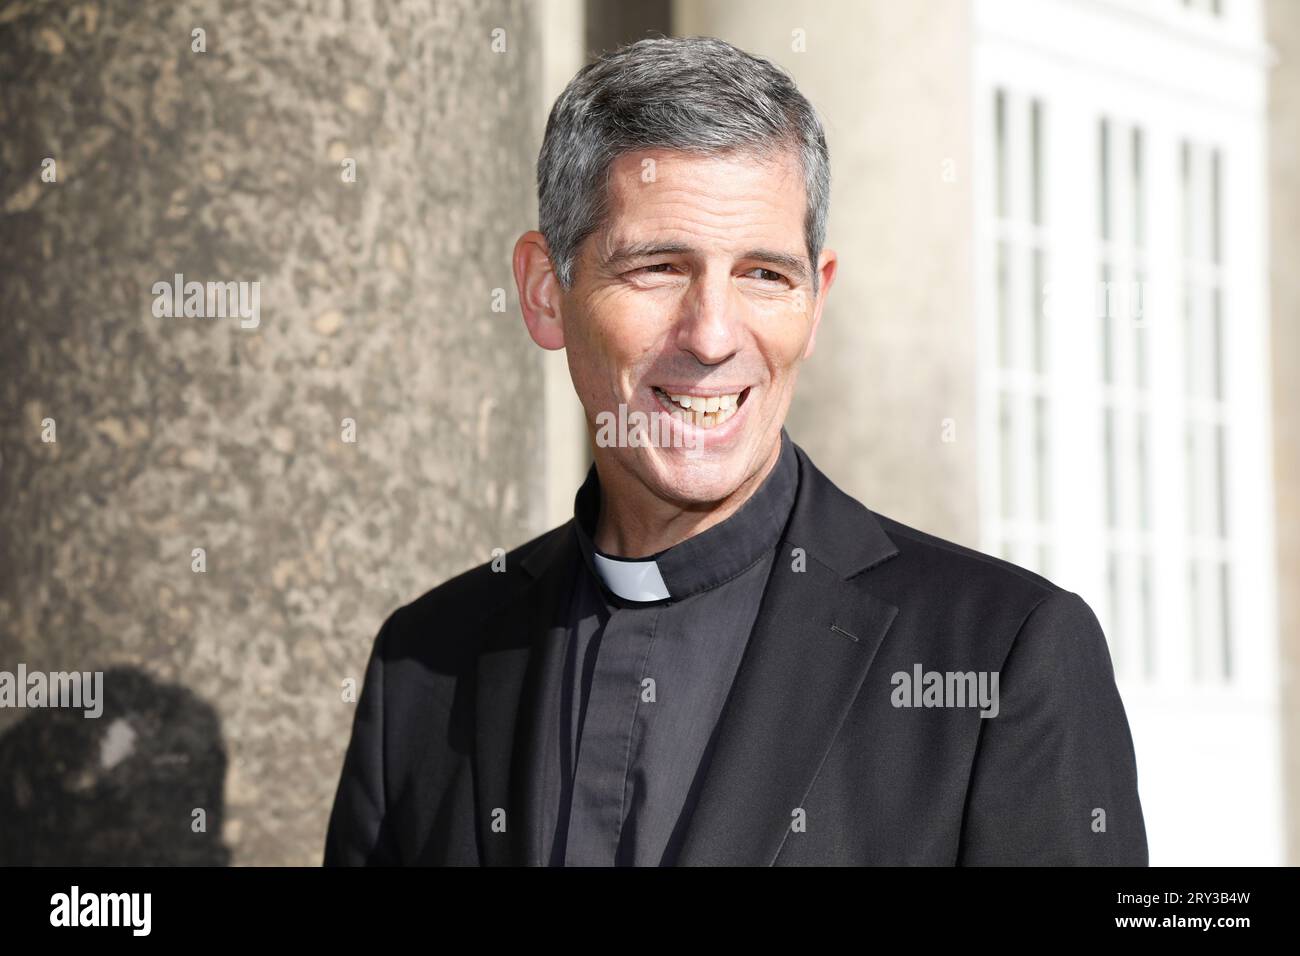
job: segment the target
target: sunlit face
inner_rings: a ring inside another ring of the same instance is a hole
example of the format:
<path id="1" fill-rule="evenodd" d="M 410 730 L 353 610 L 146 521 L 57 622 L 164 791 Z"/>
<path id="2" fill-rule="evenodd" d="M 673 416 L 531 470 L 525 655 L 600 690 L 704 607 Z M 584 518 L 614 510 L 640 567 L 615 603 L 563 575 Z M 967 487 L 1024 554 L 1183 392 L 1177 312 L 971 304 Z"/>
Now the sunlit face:
<path id="1" fill-rule="evenodd" d="M 811 351 L 824 297 L 834 274 L 834 253 L 823 252 L 820 295 L 814 297 L 804 231 L 805 191 L 796 153 L 790 151 L 767 160 L 744 154 L 705 156 L 664 149 L 624 154 L 612 164 L 609 180 L 609 214 L 603 227 L 584 242 L 576 262 L 574 286 L 562 296 L 563 337 L 574 386 L 585 409 L 601 474 L 616 467 L 662 499 L 687 506 L 725 499 L 774 460 L 801 362 Z M 651 448 L 601 444 L 601 412 L 618 417 L 621 403 L 627 412 L 659 417 L 659 439 Z"/>

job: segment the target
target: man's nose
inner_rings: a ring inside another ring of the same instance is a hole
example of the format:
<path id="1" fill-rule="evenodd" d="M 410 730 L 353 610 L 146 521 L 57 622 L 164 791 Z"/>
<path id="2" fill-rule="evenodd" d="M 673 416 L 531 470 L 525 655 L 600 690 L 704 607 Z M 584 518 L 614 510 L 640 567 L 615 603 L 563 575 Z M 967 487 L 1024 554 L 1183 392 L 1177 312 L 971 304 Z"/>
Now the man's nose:
<path id="1" fill-rule="evenodd" d="M 729 275 L 700 277 L 684 301 L 677 331 L 677 347 L 693 354 L 698 361 L 706 365 L 719 365 L 739 349 L 740 304 L 734 299 L 735 293 Z"/>

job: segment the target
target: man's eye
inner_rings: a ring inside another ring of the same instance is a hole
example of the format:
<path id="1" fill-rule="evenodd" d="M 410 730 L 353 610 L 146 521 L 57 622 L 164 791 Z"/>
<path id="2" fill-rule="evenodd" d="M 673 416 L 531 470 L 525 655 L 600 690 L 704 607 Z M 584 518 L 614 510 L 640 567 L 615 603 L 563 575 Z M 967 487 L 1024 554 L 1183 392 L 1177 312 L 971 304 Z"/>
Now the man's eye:
<path id="1" fill-rule="evenodd" d="M 675 267 L 670 263 L 658 263 L 644 267 L 639 271 L 656 273 L 662 270 L 670 270 Z"/>
<path id="2" fill-rule="evenodd" d="M 746 274 L 751 275 L 758 273 L 755 277 L 768 281 L 784 281 L 785 277 L 781 274 L 773 270 L 761 267 L 757 267 Z"/>

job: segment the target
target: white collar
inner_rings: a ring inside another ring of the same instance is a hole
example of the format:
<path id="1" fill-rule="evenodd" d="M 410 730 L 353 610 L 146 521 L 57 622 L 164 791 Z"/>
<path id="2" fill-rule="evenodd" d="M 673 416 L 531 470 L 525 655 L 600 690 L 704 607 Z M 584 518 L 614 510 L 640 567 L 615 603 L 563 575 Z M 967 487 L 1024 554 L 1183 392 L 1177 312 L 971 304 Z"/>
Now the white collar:
<path id="1" fill-rule="evenodd" d="M 604 583 L 613 593 L 626 600 L 637 601 L 654 601 L 670 597 L 656 562 L 652 559 L 631 560 L 611 559 L 593 551 L 595 566 Z"/>

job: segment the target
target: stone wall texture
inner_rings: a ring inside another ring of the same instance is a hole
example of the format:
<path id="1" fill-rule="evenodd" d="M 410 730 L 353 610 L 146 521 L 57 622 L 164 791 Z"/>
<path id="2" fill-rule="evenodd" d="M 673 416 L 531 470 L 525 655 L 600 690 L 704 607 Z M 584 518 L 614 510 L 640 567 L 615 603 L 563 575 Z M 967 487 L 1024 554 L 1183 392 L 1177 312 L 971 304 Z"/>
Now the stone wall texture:
<path id="1" fill-rule="evenodd" d="M 271 4 L 250 0 L 10 0 L 0 13 L 0 670 L 105 671 L 104 714 L 91 720 L 69 710 L 0 708 L 0 863 L 161 862 L 316 865 L 355 706 L 343 699 L 346 680 L 360 681 L 373 637 L 387 613 L 443 580 L 540 531 L 541 356 L 519 322 L 509 261 L 514 237 L 535 223 L 536 93 L 541 67 L 534 7 L 509 0 L 285 0 Z M 156 316 L 155 282 L 258 282 L 258 317 Z"/>
<path id="2" fill-rule="evenodd" d="M 1277 57 L 1270 75 L 1269 106 L 1270 273 L 1274 481 L 1277 516 L 1275 531 L 1277 546 L 1278 618 L 1282 673 L 1285 806 L 1300 807 L 1300 274 L 1294 265 L 1300 256 L 1300 140 L 1300 5 L 1288 0 L 1268 0 L 1266 7 L 1267 38 Z M 1288 812 L 1287 865 L 1300 865 L 1300 813 Z"/>

